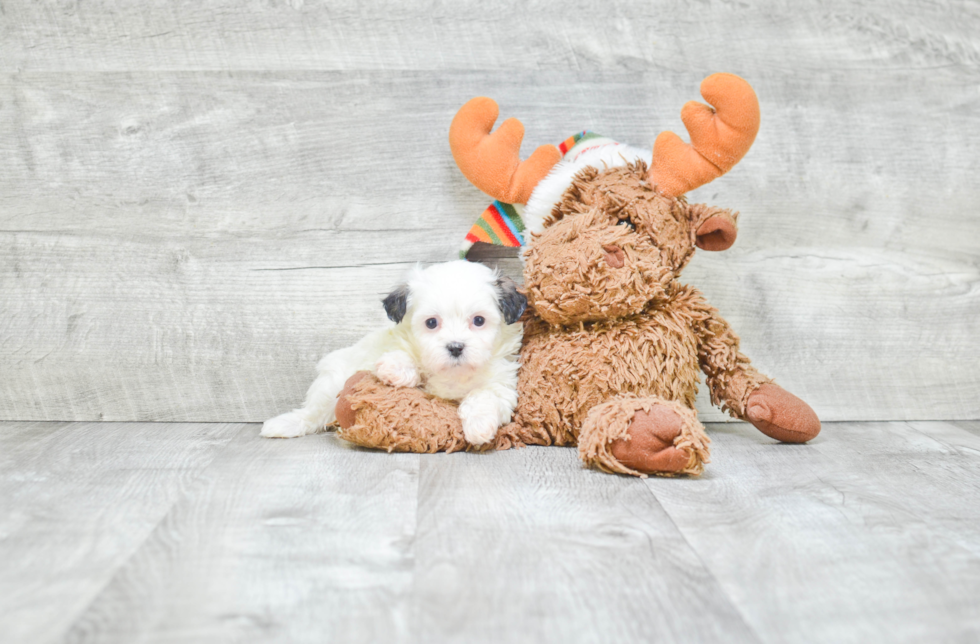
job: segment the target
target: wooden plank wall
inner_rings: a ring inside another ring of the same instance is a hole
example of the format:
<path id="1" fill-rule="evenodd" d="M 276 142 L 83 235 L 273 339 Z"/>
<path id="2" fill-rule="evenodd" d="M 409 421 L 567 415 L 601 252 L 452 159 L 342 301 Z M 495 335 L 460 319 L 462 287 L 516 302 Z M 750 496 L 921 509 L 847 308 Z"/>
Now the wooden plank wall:
<path id="1" fill-rule="evenodd" d="M 742 210 L 740 240 L 728 253 L 698 255 L 686 273 L 734 325 L 755 363 L 812 404 L 825 420 L 946 419 L 980 418 L 980 197 L 976 177 L 980 129 L 980 7 L 975 3 L 827 0 L 807 9 L 787 3 L 561 1 L 536 3 L 353 1 L 243 3 L 221 0 L 169 3 L 4 0 L 0 6 L 0 418 L 30 420 L 260 421 L 300 401 L 318 355 L 351 342 L 385 319 L 378 300 L 412 263 L 448 260 L 487 200 L 457 172 L 445 135 L 454 110 L 472 95 L 493 95 L 506 115 L 522 118 L 527 130 L 525 151 L 587 128 L 645 146 L 663 129 L 683 132 L 678 111 L 708 72 L 731 71 L 750 79 L 762 100 L 763 126 L 752 152 L 731 174 L 693 193 L 691 198 Z M 724 418 L 702 403 L 704 420 Z"/>

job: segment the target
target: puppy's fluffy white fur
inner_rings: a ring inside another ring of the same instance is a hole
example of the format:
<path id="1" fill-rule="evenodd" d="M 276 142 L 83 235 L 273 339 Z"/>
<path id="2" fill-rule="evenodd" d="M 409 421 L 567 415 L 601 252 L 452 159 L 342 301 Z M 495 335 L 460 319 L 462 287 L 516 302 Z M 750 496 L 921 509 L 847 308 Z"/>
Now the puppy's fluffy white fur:
<path id="1" fill-rule="evenodd" d="M 400 387 L 422 387 L 426 392 L 445 399 L 459 401 L 459 412 L 466 441 L 477 446 L 493 440 L 499 427 L 509 421 L 517 402 L 518 353 L 522 337 L 522 324 L 516 321 L 524 307 L 524 300 L 511 283 L 486 266 L 461 260 L 410 270 L 406 284 L 385 298 L 385 308 L 395 324 L 370 333 L 354 345 L 325 355 L 316 366 L 319 374 L 308 391 L 303 407 L 264 422 L 261 434 L 266 437 L 291 438 L 321 431 L 336 422 L 335 407 L 338 395 L 347 379 L 357 371 L 369 370 L 388 385 Z"/>

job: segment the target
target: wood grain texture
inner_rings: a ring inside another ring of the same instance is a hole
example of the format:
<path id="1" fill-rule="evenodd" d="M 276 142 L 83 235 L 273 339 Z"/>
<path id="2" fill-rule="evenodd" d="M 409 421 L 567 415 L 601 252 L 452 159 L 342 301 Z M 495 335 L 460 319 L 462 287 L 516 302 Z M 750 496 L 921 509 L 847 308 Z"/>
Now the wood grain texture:
<path id="1" fill-rule="evenodd" d="M 972 421 L 958 421 L 951 424 L 961 429 L 965 430 L 974 434 L 980 435 L 980 420 L 976 420 Z"/>
<path id="2" fill-rule="evenodd" d="M 3 564 L 0 574 L 0 642 L 45 642 L 58 640 L 134 554 L 144 548 L 146 540 L 181 497 L 198 484 L 198 477 L 222 446 L 231 439 L 235 427 L 227 425 L 168 425 L 164 431 L 154 424 L 4 423 L 0 425 L 0 553 Z"/>
<path id="3" fill-rule="evenodd" d="M 19 71 L 215 70 L 374 69 L 413 70 L 495 69 L 622 70 L 722 69 L 763 55 L 774 69 L 807 74 L 832 69 L 862 68 L 863 60 L 932 68 L 944 65 L 979 66 L 980 50 L 975 38 L 980 12 L 972 2 L 930 3 L 876 0 L 858 4 L 835 0 L 801 8 L 774 0 L 749 5 L 731 2 L 701 3 L 679 0 L 656 3 L 577 0 L 528 3 L 510 0 L 491 3 L 468 0 L 448 4 L 432 0 L 415 1 L 289 0 L 245 4 L 228 0 L 141 3 L 5 0 L 0 29 L 0 58 Z"/>
<path id="4" fill-rule="evenodd" d="M 683 132 L 678 112 L 705 74 L 722 68 L 752 81 L 762 101 L 763 127 L 752 151 L 731 174 L 691 194 L 692 199 L 741 210 L 739 242 L 727 254 L 699 254 L 685 274 L 732 323 L 757 366 L 810 402 L 824 420 L 980 418 L 980 361 L 979 216 L 973 182 L 980 131 L 978 13 L 973 4 L 831 3 L 789 13 L 782 5 L 590 3 L 524 5 L 361 3 L 194 3 L 170 5 L 4 1 L 0 16 L 0 280 L 0 419 L 260 421 L 300 402 L 320 353 L 348 344 L 384 318 L 377 302 L 411 263 L 452 259 L 464 234 L 488 201 L 456 171 L 445 140 L 454 110 L 472 95 L 489 95 L 526 124 L 526 151 L 586 127 L 643 146 L 665 128 Z M 698 405 L 705 421 L 725 418 L 702 399 Z"/>
<path id="5" fill-rule="evenodd" d="M 980 506 L 973 502 L 980 479 L 977 467 L 980 438 L 948 423 L 835 423 L 807 446 L 777 445 L 745 425 L 712 425 L 713 462 L 704 478 L 679 482 L 651 479 L 646 483 L 754 630 L 767 642 L 971 641 L 980 636 L 980 617 L 975 599 L 980 591 Z"/>
<path id="6" fill-rule="evenodd" d="M 537 447 L 489 454 L 400 455 L 357 449 L 327 433 L 291 440 L 261 439 L 256 425 L 2 422 L 0 428 L 0 640 L 6 642 L 430 642 L 792 642 L 973 642 L 980 636 L 980 508 L 974 500 L 980 484 L 980 436 L 949 422 L 834 423 L 809 445 L 778 445 L 744 424 L 710 424 L 714 459 L 700 479 L 636 479 L 583 470 L 574 449 Z"/>
<path id="7" fill-rule="evenodd" d="M 530 448 L 490 454 L 442 454 L 424 458 L 420 475 L 413 614 L 417 615 L 416 634 L 420 642 L 687 642 L 758 641 L 690 547 L 640 480 L 584 470 L 573 448 Z"/>
<path id="8" fill-rule="evenodd" d="M 183 495 L 134 554 L 76 620 L 64 638 L 70 641 L 130 642 L 172 642 L 193 640 L 305 642 L 410 642 L 410 612 L 419 456 L 363 451 L 327 434 L 299 440 L 260 439 L 257 425 L 241 426 L 197 484 Z"/>

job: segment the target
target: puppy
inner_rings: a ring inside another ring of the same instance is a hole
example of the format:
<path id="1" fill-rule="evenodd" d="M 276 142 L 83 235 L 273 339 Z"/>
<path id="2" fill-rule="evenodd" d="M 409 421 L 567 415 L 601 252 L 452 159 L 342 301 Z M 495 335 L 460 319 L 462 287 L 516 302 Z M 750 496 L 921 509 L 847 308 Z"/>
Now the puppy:
<path id="1" fill-rule="evenodd" d="M 522 326 L 518 321 L 527 304 L 513 281 L 480 264 L 461 260 L 411 269 L 406 282 L 382 300 L 388 318 L 396 324 L 370 333 L 353 346 L 329 353 L 316 365 L 319 375 L 309 389 L 303 407 L 264 422 L 261 435 L 267 437 L 290 438 L 315 433 L 335 423 L 335 404 L 346 380 L 357 371 L 370 370 L 384 383 L 398 387 L 419 387 L 437 397 L 460 402 L 459 412 L 466 441 L 477 446 L 493 441 L 499 427 L 510 420 L 517 401 L 518 352 L 522 341 Z"/>

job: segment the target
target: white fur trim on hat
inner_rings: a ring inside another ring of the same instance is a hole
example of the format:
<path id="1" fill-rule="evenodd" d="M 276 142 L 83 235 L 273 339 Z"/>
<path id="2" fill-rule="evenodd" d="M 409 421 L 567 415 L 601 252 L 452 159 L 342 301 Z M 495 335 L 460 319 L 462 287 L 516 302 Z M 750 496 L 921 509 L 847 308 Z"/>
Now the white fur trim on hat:
<path id="1" fill-rule="evenodd" d="M 641 149 L 626 145 L 604 137 L 584 138 L 566 153 L 563 158 L 534 189 L 521 215 L 527 230 L 534 233 L 540 233 L 544 227 L 544 223 L 567 189 L 571 184 L 574 177 L 583 169 L 590 166 L 600 170 L 623 166 L 641 159 L 649 164 L 652 160 L 652 149 Z"/>

